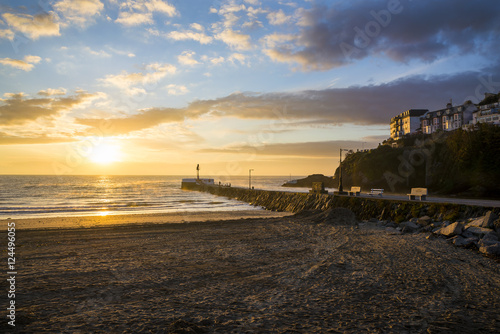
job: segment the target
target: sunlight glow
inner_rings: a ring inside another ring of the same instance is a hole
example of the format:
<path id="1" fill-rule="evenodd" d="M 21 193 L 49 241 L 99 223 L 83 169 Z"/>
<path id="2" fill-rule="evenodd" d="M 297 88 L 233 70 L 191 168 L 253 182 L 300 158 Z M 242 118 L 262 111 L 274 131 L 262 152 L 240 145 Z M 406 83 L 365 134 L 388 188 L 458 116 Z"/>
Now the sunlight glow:
<path id="1" fill-rule="evenodd" d="M 115 162 L 121 161 L 121 148 L 118 144 L 103 143 L 94 147 L 89 157 L 92 162 L 100 164 L 109 164 Z"/>
<path id="2" fill-rule="evenodd" d="M 110 213 L 110 211 L 101 211 L 100 213 L 99 211 L 99 216 L 100 216 L 104 217 L 109 215 Z"/>

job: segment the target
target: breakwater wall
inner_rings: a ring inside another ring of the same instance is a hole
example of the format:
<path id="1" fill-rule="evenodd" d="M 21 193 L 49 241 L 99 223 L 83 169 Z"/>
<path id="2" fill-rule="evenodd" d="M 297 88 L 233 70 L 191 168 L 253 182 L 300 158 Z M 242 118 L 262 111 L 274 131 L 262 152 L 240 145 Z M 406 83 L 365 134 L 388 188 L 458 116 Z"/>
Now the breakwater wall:
<path id="1" fill-rule="evenodd" d="M 500 208 L 491 208 L 479 206 L 453 204 L 445 203 L 432 203 L 416 201 L 398 201 L 379 198 L 372 198 L 318 194 L 301 193 L 247 189 L 235 187 L 204 186 L 196 190 L 207 192 L 212 194 L 242 201 L 274 211 L 285 211 L 295 213 L 306 210 L 319 210 L 324 211 L 331 208 L 341 207 L 350 209 L 358 219 L 365 219 L 376 218 L 380 220 L 391 220 L 399 223 L 410 218 L 428 216 L 435 220 L 453 220 L 480 217 L 490 210 L 500 216 Z"/>

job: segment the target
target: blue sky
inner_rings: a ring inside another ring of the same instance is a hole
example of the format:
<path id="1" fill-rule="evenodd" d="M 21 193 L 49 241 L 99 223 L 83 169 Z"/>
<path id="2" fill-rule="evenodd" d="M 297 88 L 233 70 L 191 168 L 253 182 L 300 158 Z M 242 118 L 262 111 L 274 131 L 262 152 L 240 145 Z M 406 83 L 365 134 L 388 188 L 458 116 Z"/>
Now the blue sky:
<path id="1" fill-rule="evenodd" d="M 500 31 L 500 4 L 492 1 L 459 2 L 450 0 L 329 1 L 199 0 L 173 1 L 42 0 L 38 1 L 4 1 L 0 8 L 0 152 L 0 174 L 190 174 L 198 162 L 206 173 L 213 176 L 243 175 L 251 168 L 261 175 L 303 175 L 314 173 L 332 175 L 338 164 L 339 147 L 356 149 L 375 147 L 389 136 L 389 118 L 409 108 L 442 108 L 451 98 L 455 105 L 470 99 L 477 103 L 485 92 L 498 92 L 500 88 L 497 36 Z"/>

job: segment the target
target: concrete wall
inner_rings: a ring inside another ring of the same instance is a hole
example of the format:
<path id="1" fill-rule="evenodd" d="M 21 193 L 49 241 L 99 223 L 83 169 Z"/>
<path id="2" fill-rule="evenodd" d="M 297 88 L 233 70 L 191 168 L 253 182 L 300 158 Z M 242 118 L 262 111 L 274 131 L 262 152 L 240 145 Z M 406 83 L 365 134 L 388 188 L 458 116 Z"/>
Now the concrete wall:
<path id="1" fill-rule="evenodd" d="M 427 215 L 436 220 L 453 220 L 479 217 L 491 210 L 500 216 L 500 209 L 474 206 L 450 204 L 428 203 L 416 201 L 397 201 L 374 198 L 367 198 L 301 193 L 257 190 L 251 190 L 244 188 L 228 187 L 209 186 L 198 189 L 212 194 L 242 201 L 274 211 L 286 211 L 295 213 L 306 210 L 320 210 L 324 211 L 330 208 L 341 207 L 347 208 L 354 212 L 358 219 L 365 219 L 376 218 L 382 220 L 392 220 L 397 222 Z"/>

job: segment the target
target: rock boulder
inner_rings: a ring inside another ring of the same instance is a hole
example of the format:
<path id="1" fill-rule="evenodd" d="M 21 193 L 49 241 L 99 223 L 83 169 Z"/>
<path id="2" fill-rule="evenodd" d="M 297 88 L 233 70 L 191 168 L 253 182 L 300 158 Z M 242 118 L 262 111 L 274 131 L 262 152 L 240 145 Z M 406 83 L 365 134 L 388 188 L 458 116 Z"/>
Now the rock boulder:
<path id="1" fill-rule="evenodd" d="M 494 230 L 487 228 L 473 226 L 469 226 L 465 228 L 465 232 L 466 232 L 475 236 L 476 237 L 481 238 L 490 232 L 491 232 Z"/>
<path id="2" fill-rule="evenodd" d="M 461 234 L 463 229 L 463 227 L 461 223 L 460 222 L 456 222 L 442 228 L 438 231 L 436 232 L 444 236 L 449 237 L 450 237 Z"/>
<path id="3" fill-rule="evenodd" d="M 496 243 L 490 245 L 482 246 L 479 247 L 479 251 L 484 254 L 500 256 L 500 242 L 496 242 Z"/>
<path id="4" fill-rule="evenodd" d="M 467 226 L 476 227 L 488 228 L 492 228 L 494 227 L 494 223 L 495 221 L 498 217 L 494 212 L 490 211 L 488 211 L 486 215 L 482 217 L 477 218 L 469 223 L 468 222 Z"/>

